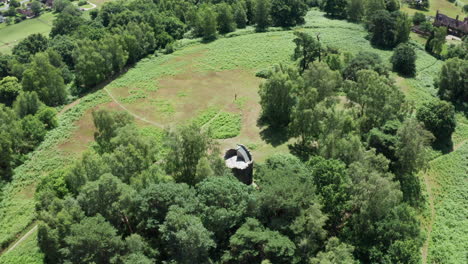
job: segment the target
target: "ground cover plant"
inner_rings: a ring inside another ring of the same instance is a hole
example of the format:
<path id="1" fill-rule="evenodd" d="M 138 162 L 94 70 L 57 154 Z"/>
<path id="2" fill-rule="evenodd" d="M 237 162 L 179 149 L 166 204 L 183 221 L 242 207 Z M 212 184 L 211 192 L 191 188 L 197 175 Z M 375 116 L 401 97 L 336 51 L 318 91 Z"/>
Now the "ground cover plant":
<path id="1" fill-rule="evenodd" d="M 222 146 L 230 147 L 240 141 L 248 141 L 250 145 L 255 146 L 254 157 L 267 157 L 269 153 L 288 150 L 284 142 L 275 148 L 261 136 L 261 128 L 257 127 L 256 120 L 260 113 L 258 102 L 257 87 L 261 80 L 253 77 L 258 70 L 270 70 L 272 65 L 278 63 L 294 64 L 290 59 L 294 45 L 292 41 L 295 37 L 292 31 L 279 31 L 256 34 L 250 34 L 222 38 L 209 44 L 194 42 L 178 48 L 175 53 L 143 60 L 123 76 L 108 85 L 105 89 L 118 100 L 112 103 L 103 103 L 112 100 L 101 90 L 96 96 L 86 97 L 64 114 L 79 108 L 77 116 L 69 120 L 59 117 L 61 126 L 65 123 L 66 128 L 58 129 L 60 140 L 44 141 L 43 145 L 79 140 L 82 132 L 89 133 L 89 126 L 92 122 L 88 109 L 96 106 L 113 109 L 121 109 L 120 104 L 139 117 L 136 121 L 141 125 L 171 126 L 194 119 L 197 123 L 218 129 L 220 138 L 238 136 L 221 142 Z M 42 151 L 45 147 L 40 146 L 37 153 L 32 154 L 34 162 L 28 162 L 18 169 L 18 176 L 14 180 L 16 187 L 7 186 L 1 211 L 6 217 L 3 223 L 5 234 L 9 241 L 35 218 L 33 212 L 34 202 L 29 191 L 27 196 L 20 192 L 24 186 L 29 186 L 33 191 L 37 182 L 32 176 L 37 170 L 42 169 L 42 155 L 49 157 L 47 168 L 68 164 L 86 148 L 81 148 L 69 157 L 62 157 L 63 150 Z M 305 28 L 298 29 L 316 36 L 318 33 L 324 45 L 348 44 L 340 46 L 340 50 L 355 54 L 360 51 L 370 50 L 380 55 L 388 66 L 392 52 L 373 48 L 365 38 L 367 32 L 361 26 L 338 20 L 327 19 L 320 11 L 312 11 L 307 14 Z M 442 63 L 424 52 L 421 46 L 415 45 L 418 58 L 416 62 L 417 74 L 415 78 L 407 79 L 401 78 L 397 80 L 410 100 L 419 105 L 437 95 L 432 79 L 438 72 Z M 467 135 L 458 126 L 453 138 L 463 140 Z M 19 211 L 25 212 L 12 227 L 10 219 Z M 429 260 L 434 253 L 435 243 L 429 243 Z M 434 232 L 443 228 L 444 223 L 434 225 Z M 443 259 L 451 253 L 435 256 L 434 259 Z M 436 235 L 437 239 L 447 239 L 447 235 Z M 249 98 L 239 107 L 240 98 Z M 24 168 L 28 168 L 26 177 L 21 176 Z M 224 119 L 231 121 L 226 128 Z M 82 117 L 82 123 L 73 123 Z M 442 223 L 444 218 L 435 218 Z M 240 84 L 228 86 L 236 81 Z M 437 172 L 435 178 L 444 172 Z M 456 201 L 456 206 L 460 206 L 460 202 Z M 67 146 L 67 150 L 74 149 Z"/>

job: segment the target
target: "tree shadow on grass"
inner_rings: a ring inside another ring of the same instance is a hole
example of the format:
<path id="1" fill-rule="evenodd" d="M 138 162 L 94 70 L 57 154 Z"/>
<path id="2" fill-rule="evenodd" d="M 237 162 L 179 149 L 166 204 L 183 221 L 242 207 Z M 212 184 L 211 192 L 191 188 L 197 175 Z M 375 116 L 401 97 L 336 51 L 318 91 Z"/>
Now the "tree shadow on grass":
<path id="1" fill-rule="evenodd" d="M 451 139 L 451 137 L 444 139 L 436 139 L 432 144 L 433 149 L 440 151 L 444 154 L 445 154 L 449 153 L 453 151 L 453 143 Z"/>
<path id="2" fill-rule="evenodd" d="M 283 127 L 273 126 L 261 118 L 257 121 L 257 126 L 261 128 L 260 135 L 260 136 L 266 143 L 270 144 L 274 147 L 278 146 L 288 141 L 289 139 L 287 128 L 288 127 Z"/>

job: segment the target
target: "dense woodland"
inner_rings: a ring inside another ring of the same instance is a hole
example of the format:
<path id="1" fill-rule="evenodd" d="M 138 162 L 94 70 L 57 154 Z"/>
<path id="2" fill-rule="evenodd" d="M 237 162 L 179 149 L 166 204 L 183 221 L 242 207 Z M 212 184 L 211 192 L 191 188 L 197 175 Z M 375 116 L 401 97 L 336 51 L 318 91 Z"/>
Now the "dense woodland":
<path id="1" fill-rule="evenodd" d="M 399 10 L 399 1 L 326 0 L 322 1 L 286 0 L 205 1 L 185 0 L 136 0 L 108 2 L 101 9 L 92 11 L 90 20 L 83 18 L 82 13 L 67 1 L 58 1 L 54 7 L 59 14 L 48 38 L 36 33 L 18 43 L 10 55 L 0 55 L 0 181 L 9 182 L 16 166 L 20 165 L 44 138 L 48 130 L 57 127 L 56 109 L 118 75 L 147 55 L 173 52 L 177 39 L 196 38 L 208 42 L 237 29 L 253 26 L 257 32 L 264 32 L 270 27 L 290 28 L 303 23 L 308 8 L 317 6 L 332 17 L 366 24 L 371 44 L 383 49 L 393 49 L 390 70 L 377 54 L 366 52 L 350 54 L 322 44 L 319 36 L 295 31 L 294 65 L 272 65 L 271 70 L 257 74 L 265 79 L 259 90 L 262 110 L 261 123 L 277 131 L 283 131 L 294 143 L 289 144 L 290 154 L 278 154 L 255 166 L 255 187 L 242 184 L 226 169 L 216 142 L 209 133 L 192 123 L 164 133 L 143 131 L 135 125 L 131 116 L 123 112 L 93 111 L 96 143 L 72 167 L 55 171 L 39 184 L 37 194 L 37 214 L 40 221 L 38 241 L 48 263 L 419 263 L 423 236 L 417 214 L 424 199 L 417 173 L 426 166 L 429 146 L 444 148 L 450 145 L 451 135 L 455 129 L 455 108 L 463 108 L 468 99 L 468 67 L 466 44 L 450 47 L 447 55 L 440 56 L 446 33 L 442 28 L 428 29 L 432 32 L 425 49 L 446 61 L 435 81 L 440 98 L 415 109 L 390 77 L 392 70 L 403 76 L 416 76 L 415 49 L 408 41 L 411 24 L 425 24 L 425 20 L 416 16 L 411 19 Z"/>

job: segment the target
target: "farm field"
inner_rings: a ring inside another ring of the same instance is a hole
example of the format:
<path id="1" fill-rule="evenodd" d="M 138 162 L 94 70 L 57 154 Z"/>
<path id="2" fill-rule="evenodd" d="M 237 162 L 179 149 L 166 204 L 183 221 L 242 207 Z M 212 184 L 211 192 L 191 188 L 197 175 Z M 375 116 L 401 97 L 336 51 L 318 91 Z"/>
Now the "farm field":
<path id="1" fill-rule="evenodd" d="M 52 22 L 55 18 L 56 15 L 51 12 L 43 14 L 39 17 L 31 19 L 28 19 L 19 23 L 4 27 L 0 28 L 0 53 L 10 53 L 14 45 L 31 34 L 38 33 L 48 35 L 50 31 L 52 26 Z"/>
<path id="2" fill-rule="evenodd" d="M 13 182 L 0 200 L 0 245 L 7 244 L 15 240 L 16 236 L 35 220 L 34 195 L 36 186 L 40 179 L 56 168 L 69 166 L 92 144 L 94 129 L 91 117 L 91 110 L 100 108 L 120 110 L 124 109 L 132 113 L 141 127 L 170 128 L 193 120 L 216 132 L 222 150 L 241 142 L 251 148 L 255 160 L 260 162 L 275 152 L 288 152 L 287 142 L 256 124 L 260 113 L 258 87 L 263 80 L 254 76 L 256 72 L 267 69 L 278 63 L 290 64 L 294 46 L 293 31 L 275 31 L 250 35 L 249 30 L 245 30 L 205 45 L 195 41 L 182 41 L 178 50 L 172 54 L 144 59 L 126 73 L 102 89 L 86 96 L 73 104 L 59 116 L 59 127 L 48 134 L 46 139 L 21 167 L 16 168 Z M 452 153 L 441 156 L 431 162 L 427 173 L 434 195 L 435 216 L 428 248 L 427 263 L 450 260 L 454 263 L 463 258 L 464 246 L 467 242 L 461 230 L 456 243 L 451 241 L 455 224 L 462 221 L 467 209 L 463 192 L 466 188 L 466 173 L 468 168 L 458 165 L 467 164 L 468 148 L 466 141 L 468 137 L 468 123 L 465 117 L 459 115 L 457 129 L 453 137 L 456 148 Z M 299 29 L 311 34 L 319 34 L 324 44 L 336 47 L 354 54 L 360 51 L 370 51 L 378 53 L 387 63 L 393 52 L 373 48 L 366 38 L 367 32 L 362 26 L 324 17 L 322 12 L 310 11 L 306 18 L 307 23 Z M 432 99 L 437 92 L 432 83 L 442 63 L 426 53 L 422 45 L 416 44 L 418 57 L 417 62 L 418 76 L 408 79 L 399 77 L 395 80 L 415 106 Z M 14 250 L 0 256 L 0 263 L 41 263 L 41 256 L 35 242 L 36 232 Z M 439 248 L 440 243 L 445 244 L 443 253 Z M 237 133 L 229 134 L 224 133 L 233 129 Z"/>

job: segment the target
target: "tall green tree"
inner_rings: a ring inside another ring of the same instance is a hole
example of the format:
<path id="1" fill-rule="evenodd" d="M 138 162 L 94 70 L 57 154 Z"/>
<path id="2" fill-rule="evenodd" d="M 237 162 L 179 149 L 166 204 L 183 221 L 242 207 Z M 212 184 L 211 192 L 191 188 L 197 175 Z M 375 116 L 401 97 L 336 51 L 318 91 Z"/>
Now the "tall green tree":
<path id="1" fill-rule="evenodd" d="M 271 15 L 272 21 L 274 26 L 289 27 L 305 23 L 304 17 L 306 14 L 308 8 L 304 0 L 271 0 Z"/>
<path id="2" fill-rule="evenodd" d="M 202 9 L 201 18 L 201 24 L 202 34 L 203 40 L 208 41 L 209 41 L 213 40 L 217 38 L 217 28 L 218 26 L 216 13 L 210 7 L 206 7 Z"/>
<path id="3" fill-rule="evenodd" d="M 404 95 L 390 80 L 383 76 L 379 76 L 376 72 L 369 70 L 362 70 L 357 73 L 357 83 L 348 83 L 347 93 L 348 97 L 358 108 L 358 118 L 360 118 L 361 128 L 366 132 L 375 127 L 382 126 L 388 120 L 398 119 L 400 117 L 402 105 L 404 101 Z"/>
<path id="4" fill-rule="evenodd" d="M 227 3 L 222 3 L 216 6 L 217 19 L 217 23 L 218 29 L 221 34 L 225 34 L 231 32 L 235 30 L 236 26 L 232 9 Z"/>
<path id="5" fill-rule="evenodd" d="M 431 35 L 428 39 L 426 43 L 425 48 L 428 52 L 436 55 L 440 55 L 443 49 L 444 44 L 446 43 L 447 29 L 446 27 L 434 27 L 434 29 Z"/>
<path id="6" fill-rule="evenodd" d="M 2 103 L 8 106 L 11 106 L 13 102 L 20 93 L 22 89 L 21 85 L 16 77 L 7 76 L 2 79 L 0 79 L 0 103 Z"/>
<path id="7" fill-rule="evenodd" d="M 314 38 L 313 36 L 303 32 L 296 31 L 294 34 L 296 38 L 293 40 L 296 45 L 293 56 L 294 59 L 299 61 L 301 72 L 304 72 L 308 68 L 310 63 L 318 59 L 321 62 L 321 55 L 322 51 L 321 44 L 318 39 Z"/>
<path id="8" fill-rule="evenodd" d="M 416 60 L 417 56 L 413 48 L 408 44 L 401 44 L 396 47 L 390 60 L 393 66 L 393 70 L 401 74 L 409 76 L 414 76 L 416 73 Z"/>
<path id="9" fill-rule="evenodd" d="M 49 57 L 46 53 L 39 53 L 34 56 L 30 65 L 26 69 L 23 75 L 22 86 L 25 91 L 36 91 L 39 97 L 46 105 L 53 106 L 57 106 L 65 103 L 67 98 L 68 92 L 64 83 L 64 80 L 61 75 L 61 71 L 53 66 L 50 62 Z"/>
<path id="10" fill-rule="evenodd" d="M 416 115 L 418 120 L 423 123 L 425 128 L 431 132 L 438 140 L 450 140 L 452 134 L 455 130 L 456 124 L 455 110 L 454 106 L 450 103 L 442 100 L 434 100 L 424 104 L 424 105 L 419 108 Z"/>
<path id="11" fill-rule="evenodd" d="M 42 105 L 42 103 L 39 99 L 37 93 L 33 91 L 34 92 L 24 92 L 19 95 L 16 99 L 16 100 L 13 104 L 13 108 L 19 117 L 22 118 L 26 116 L 27 115 L 34 115 L 38 112 Z"/>
<path id="12" fill-rule="evenodd" d="M 271 22 L 270 12 L 271 8 L 271 4 L 270 0 L 255 0 L 254 5 L 254 10 L 253 15 L 256 26 L 256 30 L 259 32 L 264 32 L 270 26 Z"/>
<path id="13" fill-rule="evenodd" d="M 341 18 L 345 18 L 346 17 L 346 13 L 347 1 L 343 0 L 325 0 L 323 3 L 323 11 L 324 11 L 329 15 L 333 17 Z"/>
<path id="14" fill-rule="evenodd" d="M 350 0 L 347 5 L 346 9 L 349 20 L 353 22 L 359 22 L 363 19 L 365 12 L 365 1 L 361 0 Z"/>
<path id="15" fill-rule="evenodd" d="M 237 28 L 239 28 L 241 29 L 246 27 L 248 20 L 246 8 L 246 3 L 242 1 L 237 1 L 233 6 L 234 11 L 233 13 Z"/>
<path id="16" fill-rule="evenodd" d="M 21 125 L 23 133 L 21 136 L 22 138 L 22 148 L 24 153 L 31 151 L 41 142 L 42 142 L 44 138 L 46 133 L 46 129 L 44 124 L 36 117 L 31 115 L 26 115 L 21 121 Z"/>
<path id="17" fill-rule="evenodd" d="M 294 258 L 294 252 L 296 248 L 293 242 L 286 237 L 277 232 L 264 227 L 260 222 L 252 218 L 248 218 L 246 222 L 230 239 L 229 251 L 223 256 L 223 261 L 227 263 L 292 263 Z"/>
<path id="18" fill-rule="evenodd" d="M 105 152 L 109 152 L 113 150 L 113 146 L 110 140 L 117 135 L 117 130 L 129 124 L 133 121 L 133 117 L 125 112 L 112 112 L 104 110 L 99 110 L 92 113 L 93 117 L 93 122 L 97 130 L 94 134 L 94 138 L 99 146 L 99 152 L 103 153 Z"/>
<path id="19" fill-rule="evenodd" d="M 259 92 L 260 98 L 260 104 L 262 107 L 262 117 L 269 125 L 280 127 L 284 127 L 288 125 L 290 121 L 290 115 L 294 103 L 293 94 L 298 88 L 302 86 L 302 79 L 296 69 L 280 65 L 275 67 L 267 81 L 261 84 Z"/>
<path id="20" fill-rule="evenodd" d="M 196 184 L 196 167 L 201 158 L 210 156 L 208 152 L 217 153 L 217 147 L 207 133 L 203 131 L 195 124 L 191 124 L 180 128 L 175 132 L 169 134 L 166 142 L 169 149 L 169 151 L 166 162 L 166 169 L 169 174 L 172 175 L 177 182 L 183 182 L 192 185 Z"/>
<path id="21" fill-rule="evenodd" d="M 117 234 L 117 230 L 105 220 L 102 216 L 99 215 L 94 217 L 84 218 L 80 223 L 71 225 L 70 228 L 70 235 L 66 236 L 65 239 L 66 247 L 62 249 L 65 256 L 65 260 L 71 263 L 81 263 L 85 262 L 90 263 L 110 263 L 113 258 L 117 256 L 122 249 L 123 243 Z"/>
<path id="22" fill-rule="evenodd" d="M 36 33 L 30 35 L 26 38 L 22 40 L 16 45 L 12 48 L 12 53 L 20 63 L 30 63 L 31 59 L 36 53 L 43 52 L 47 49 L 49 45 L 49 41 L 47 37 L 40 33 Z"/>
<path id="23" fill-rule="evenodd" d="M 311 259 L 310 263 L 313 264 L 357 264 L 358 262 L 353 255 L 354 247 L 347 244 L 343 243 L 336 237 L 331 237 L 327 242 L 324 251 L 319 252 L 315 258 Z"/>
<path id="24" fill-rule="evenodd" d="M 229 176 L 227 177 L 210 177 L 199 183 L 196 187 L 201 209 L 201 218 L 204 225 L 208 230 L 214 233 L 215 240 L 218 244 L 223 245 L 228 242 L 229 238 L 234 232 L 243 222 L 245 218 L 253 213 L 255 198 L 253 194 L 252 189 L 239 181 L 235 177 Z"/>
<path id="25" fill-rule="evenodd" d="M 446 61 L 442 66 L 435 83 L 438 88 L 438 93 L 441 98 L 445 100 L 449 100 L 453 102 L 459 103 L 468 102 L 468 60 L 464 60 L 457 58 L 453 58 Z"/>
<path id="26" fill-rule="evenodd" d="M 185 213 L 183 209 L 174 206 L 168 213 L 164 222 L 160 227 L 161 239 L 164 244 L 165 249 L 171 259 L 183 264 L 196 263 L 207 263 L 209 258 L 209 251 L 216 246 L 215 242 L 211 238 L 212 234 L 203 225 L 199 217 Z"/>

